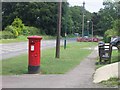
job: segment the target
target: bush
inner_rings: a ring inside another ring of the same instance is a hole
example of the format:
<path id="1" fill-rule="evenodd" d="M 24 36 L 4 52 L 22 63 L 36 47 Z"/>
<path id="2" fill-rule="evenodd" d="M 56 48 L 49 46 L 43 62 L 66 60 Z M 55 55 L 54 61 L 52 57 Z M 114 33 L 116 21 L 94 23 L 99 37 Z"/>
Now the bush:
<path id="1" fill-rule="evenodd" d="M 29 28 L 30 27 L 26 26 L 22 29 L 22 35 L 29 35 Z"/>
<path id="2" fill-rule="evenodd" d="M 7 31 L 0 31 L 0 39 L 8 39 L 15 38 L 13 34 L 11 32 Z"/>
<path id="3" fill-rule="evenodd" d="M 15 18 L 13 22 L 12 21 L 12 25 L 7 26 L 5 29 L 5 31 L 9 31 L 9 32 L 13 33 L 14 37 L 18 37 L 18 36 L 23 34 L 23 28 L 25 27 L 23 23 L 22 25 L 22 20 L 19 18 Z"/>
<path id="4" fill-rule="evenodd" d="M 104 42 L 106 43 L 110 43 L 111 39 L 111 37 L 108 37 L 104 36 Z"/>
<path id="5" fill-rule="evenodd" d="M 23 24 L 21 19 L 19 18 L 15 18 L 13 22 L 12 21 L 12 25 L 7 26 L 5 29 L 5 31 L 7 31 L 11 32 L 14 36 L 14 37 L 18 37 L 20 35 L 39 35 L 44 32 L 41 32 L 41 30 L 35 27 L 32 27 L 26 26 Z"/>
<path id="6" fill-rule="evenodd" d="M 104 34 L 104 40 L 107 44 L 108 43 L 111 41 L 111 37 L 116 36 L 117 32 L 113 29 L 108 29 Z"/>
<path id="7" fill-rule="evenodd" d="M 29 35 L 40 35 L 41 34 L 40 29 L 39 29 L 35 27 L 30 27 L 26 26 L 26 28 L 28 31 Z"/>
<path id="8" fill-rule="evenodd" d="M 21 19 L 16 17 L 12 23 L 12 25 L 14 28 L 17 33 L 18 31 L 18 35 L 24 34 L 22 32 L 22 31 L 24 27 L 24 24 L 23 24 Z"/>
<path id="9" fill-rule="evenodd" d="M 11 26 L 7 26 L 5 29 L 5 31 L 11 32 L 14 36 L 15 37 L 19 36 L 18 35 L 18 31 L 17 33 L 16 27 L 15 29 L 14 27 L 10 25 Z"/>

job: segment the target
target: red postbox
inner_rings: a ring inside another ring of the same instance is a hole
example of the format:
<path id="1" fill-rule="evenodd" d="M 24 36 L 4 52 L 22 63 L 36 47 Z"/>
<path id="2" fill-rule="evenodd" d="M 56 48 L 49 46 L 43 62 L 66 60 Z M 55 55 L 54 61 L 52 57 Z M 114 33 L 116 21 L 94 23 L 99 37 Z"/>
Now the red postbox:
<path id="1" fill-rule="evenodd" d="M 28 47 L 29 45 L 28 54 L 29 54 L 28 57 L 28 65 L 29 63 L 28 68 L 28 73 L 33 74 L 38 73 L 40 70 L 40 53 L 41 41 L 42 37 L 38 36 L 28 36 L 29 43 Z"/>

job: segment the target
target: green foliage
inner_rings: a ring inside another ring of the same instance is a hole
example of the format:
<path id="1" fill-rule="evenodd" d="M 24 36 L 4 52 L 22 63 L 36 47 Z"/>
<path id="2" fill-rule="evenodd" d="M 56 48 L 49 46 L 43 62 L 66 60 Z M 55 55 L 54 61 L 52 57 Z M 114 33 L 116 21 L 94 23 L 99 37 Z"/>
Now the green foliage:
<path id="1" fill-rule="evenodd" d="M 23 24 L 21 19 L 19 18 L 15 18 L 13 22 L 12 21 L 12 26 L 18 34 L 17 36 L 22 34 L 23 32 L 24 24 Z"/>
<path id="2" fill-rule="evenodd" d="M 119 11 L 118 13 L 118 7 L 116 5 L 118 4 L 116 2 L 112 2 L 108 0 L 104 2 L 104 8 L 103 9 L 99 9 L 101 10 L 97 13 L 93 13 L 93 17 L 94 29 L 94 34 L 96 34 L 104 36 L 105 31 L 106 31 L 113 28 L 113 24 L 116 19 L 118 19 L 118 15 Z"/>
<path id="3" fill-rule="evenodd" d="M 23 35 L 40 35 L 41 32 L 39 31 L 41 30 L 35 27 L 31 27 L 27 26 L 23 29 Z"/>
<path id="4" fill-rule="evenodd" d="M 7 31 L 0 31 L 0 39 L 9 39 L 14 38 L 14 36 L 11 32 Z"/>
<path id="5" fill-rule="evenodd" d="M 113 28 L 108 30 L 105 32 L 105 36 L 104 37 L 106 42 L 107 42 L 111 41 L 108 39 L 115 36 L 120 36 L 120 20 L 118 19 L 114 21 L 112 25 L 113 27 Z"/>
<path id="6" fill-rule="evenodd" d="M 56 35 L 57 31 L 57 27 L 58 9 L 58 3 L 54 2 L 3 2 L 2 5 L 2 11 L 5 13 L 2 13 L 3 18 L 1 19 L 3 20 L 2 23 L 3 29 L 13 22 L 14 18 L 17 16 L 22 19 L 24 23 L 23 26 L 22 32 L 21 30 L 22 26 L 22 22 L 20 19 L 16 19 L 16 20 L 12 26 L 19 27 L 20 28 L 14 29 L 19 33 L 15 35 L 17 36 L 21 34 L 27 35 L 28 33 L 28 31 L 24 25 L 31 26 L 39 28 L 40 32 L 48 35 Z M 113 1 L 113 2 L 107 0 L 104 2 L 104 6 L 106 6 L 97 13 L 92 13 L 92 14 L 86 10 L 85 11 L 85 24 L 84 29 L 86 33 L 87 29 L 87 22 L 88 20 L 92 20 L 93 21 L 93 25 L 94 35 L 100 35 L 104 36 L 105 31 L 109 30 L 110 29 L 115 29 L 113 30 L 117 31 L 117 35 L 120 35 L 119 22 L 120 13 L 119 12 L 120 7 L 119 3 Z M 82 34 L 82 16 L 83 8 L 82 6 L 78 6 L 70 7 L 68 3 L 64 2 L 62 4 L 62 29 L 61 34 L 63 37 L 66 30 L 67 32 L 67 34 L 78 33 Z M 91 33 L 92 25 L 90 21 L 89 30 L 90 28 L 90 35 Z M 113 28 L 113 23 L 115 24 Z M 18 22 L 19 26 L 17 24 Z"/>
<path id="7" fill-rule="evenodd" d="M 7 31 L 11 32 L 14 36 L 15 37 L 19 36 L 18 35 L 18 33 L 16 29 L 11 25 L 9 27 L 8 25 L 5 29 L 5 31 Z"/>
<path id="8" fill-rule="evenodd" d="M 116 87 L 120 86 L 120 81 L 119 83 L 120 79 L 120 78 L 114 77 L 110 78 L 109 80 L 105 80 L 101 82 L 100 83 L 108 87 L 115 87 L 118 86 Z"/>
<path id="9" fill-rule="evenodd" d="M 83 11 L 83 7 L 79 6 L 73 6 L 75 7 L 70 7 L 68 14 L 69 18 L 70 19 L 66 19 L 69 21 L 68 24 L 69 25 L 67 30 L 70 29 L 68 30 L 72 30 L 68 32 L 70 32 L 72 31 L 72 33 L 79 33 L 82 34 L 82 21 L 83 17 L 82 19 L 83 15 L 82 17 L 83 13 L 82 15 Z M 85 15 L 84 20 L 85 18 L 84 27 L 85 32 L 87 29 L 87 20 L 90 20 L 92 15 L 91 14 L 91 13 L 85 10 L 85 14 L 84 12 Z M 70 15 L 70 16 L 69 17 L 69 15 Z M 70 26 L 71 26 L 71 27 L 70 28 Z M 70 33 L 70 34 L 71 34 L 71 33 Z"/>
<path id="10" fill-rule="evenodd" d="M 14 19 L 17 15 L 20 19 L 22 19 L 25 25 L 40 28 L 40 32 L 44 34 L 55 36 L 57 32 L 57 27 L 58 9 L 58 3 L 54 2 L 3 2 L 2 5 L 2 11 L 5 13 L 2 13 L 3 19 L 3 26 L 2 24 L 3 29 L 11 23 L 12 23 Z M 82 24 L 81 26 L 82 20 L 82 7 L 78 6 L 73 7 L 69 7 L 69 4 L 65 2 L 63 2 L 62 5 L 62 28 L 61 33 L 63 37 L 66 29 L 67 30 L 67 34 L 71 34 L 72 33 L 77 32 L 81 33 Z M 85 20 L 90 19 L 91 15 L 90 12 L 89 12 L 85 10 L 86 14 Z M 20 28 L 18 28 L 17 31 L 18 31 L 18 35 L 22 33 Z M 27 28 L 23 28 L 23 32 L 25 34 L 27 34 L 28 31 L 24 31 Z M 86 28 L 86 21 L 85 23 L 85 30 Z M 20 25 L 20 20 L 18 20 L 19 22 Z M 16 24 L 15 25 L 16 27 Z"/>
<path id="11" fill-rule="evenodd" d="M 55 35 L 57 31 L 57 3 L 53 2 L 26 2 L 3 2 L 2 5 L 2 10 L 4 11 L 3 16 L 3 29 L 10 23 L 11 23 L 16 16 L 17 16 L 22 19 L 25 25 L 30 26 L 36 27 L 41 29 L 42 31 L 40 32 L 44 33 L 44 32 L 48 35 Z M 20 31 L 19 33 L 21 34 L 21 32 L 20 28 L 17 30 Z M 25 34 L 28 31 L 24 31 Z M 7 22 L 8 21 L 10 22 Z"/>
<path id="12" fill-rule="evenodd" d="M 28 41 L 27 37 L 29 36 L 27 35 L 21 35 L 16 38 L 12 39 L 1 39 L 0 42 L 1 43 L 12 43 L 23 42 Z M 54 36 L 43 35 L 39 35 L 45 40 L 56 39 L 56 37 Z M 1 35 L 2 35 L 2 32 L 0 32 Z M 13 34 L 13 36 L 14 36 L 14 35 Z M 3 36 L 1 36 L 0 36 L 1 37 Z"/>
<path id="13" fill-rule="evenodd" d="M 9 32 L 13 33 L 14 37 L 17 37 L 21 35 L 40 35 L 41 32 L 39 31 L 41 30 L 35 27 L 32 27 L 26 26 L 23 24 L 21 19 L 19 18 L 15 18 L 11 25 L 7 26 L 5 29 L 5 31 L 9 31 Z"/>
<path id="14" fill-rule="evenodd" d="M 114 29 L 110 29 L 106 31 L 105 34 L 106 37 L 113 37 L 117 35 L 117 33 Z"/>
<path id="15" fill-rule="evenodd" d="M 105 35 L 103 39 L 105 43 L 110 43 L 111 39 L 111 37 L 107 37 Z"/>
<path id="16" fill-rule="evenodd" d="M 120 36 L 120 19 L 116 19 L 118 20 L 115 20 L 113 24 L 113 28 L 116 33 L 117 36 Z"/>
<path id="17" fill-rule="evenodd" d="M 7 26 L 5 29 L 5 31 L 9 31 L 9 32 L 13 33 L 14 37 L 18 37 L 19 35 L 23 34 L 23 28 L 25 27 L 24 24 L 23 24 L 21 19 L 19 18 L 15 18 L 11 25 Z"/>

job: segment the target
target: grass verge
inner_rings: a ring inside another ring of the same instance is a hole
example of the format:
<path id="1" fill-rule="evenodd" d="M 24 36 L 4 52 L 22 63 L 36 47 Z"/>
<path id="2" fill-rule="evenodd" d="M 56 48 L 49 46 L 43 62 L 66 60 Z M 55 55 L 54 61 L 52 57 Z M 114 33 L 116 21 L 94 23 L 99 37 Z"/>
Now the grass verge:
<path id="1" fill-rule="evenodd" d="M 86 49 L 86 48 L 95 46 L 98 44 L 94 43 L 79 42 L 77 43 L 72 43 L 67 45 L 67 49 L 65 51 L 61 46 L 61 50 L 60 59 L 56 59 L 55 56 L 55 48 L 42 50 L 41 59 L 41 73 L 46 74 L 62 74 L 67 72 L 72 69 L 81 62 L 84 58 L 90 54 L 92 50 Z M 28 72 L 27 70 L 28 64 L 27 65 L 28 61 L 28 57 L 27 59 L 28 55 L 26 54 L 25 54 L 15 57 L 0 61 L 1 64 L 2 62 L 2 72 L 0 72 L 0 74 L 7 75 L 13 75 L 24 74 Z"/>
<path id="2" fill-rule="evenodd" d="M 19 36 L 15 39 L 2 39 L 1 38 L 0 43 L 12 43 L 19 42 L 23 42 L 28 40 L 27 37 L 29 36 L 25 36 L 21 35 L 22 36 Z M 42 36 L 43 40 L 56 39 L 56 36 L 43 35 L 39 35 L 37 36 Z M 68 35 L 67 38 L 75 38 L 75 36 L 73 35 Z M 32 35 L 31 34 L 31 36 L 32 36 Z M 61 36 L 61 38 L 62 38 L 62 37 Z M 63 36 L 63 38 L 64 38 L 64 37 Z"/>
<path id="3" fill-rule="evenodd" d="M 99 84 L 102 84 L 108 87 L 113 87 L 120 86 L 120 79 L 118 78 L 110 78 L 110 79 L 106 81 L 103 81 Z"/>
<path id="4" fill-rule="evenodd" d="M 4 39 L 0 40 L 0 43 L 12 43 L 19 42 L 23 42 L 28 40 L 27 37 L 29 36 L 22 36 L 24 35 L 20 36 L 15 39 Z M 53 36 L 43 35 L 39 35 L 42 36 L 43 39 L 46 40 L 51 39 L 55 39 L 57 37 Z"/>

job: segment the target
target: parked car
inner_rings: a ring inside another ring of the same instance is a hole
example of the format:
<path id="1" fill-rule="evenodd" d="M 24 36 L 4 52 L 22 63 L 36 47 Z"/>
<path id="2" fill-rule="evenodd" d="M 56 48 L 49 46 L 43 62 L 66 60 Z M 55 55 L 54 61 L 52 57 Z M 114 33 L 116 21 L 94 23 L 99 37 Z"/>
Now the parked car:
<path id="1" fill-rule="evenodd" d="M 110 43 L 112 46 L 116 46 L 120 45 L 120 37 L 118 37 L 113 39 L 112 39 Z"/>
<path id="2" fill-rule="evenodd" d="M 93 41 L 96 42 L 100 41 L 100 39 L 95 37 L 94 36 Z"/>

